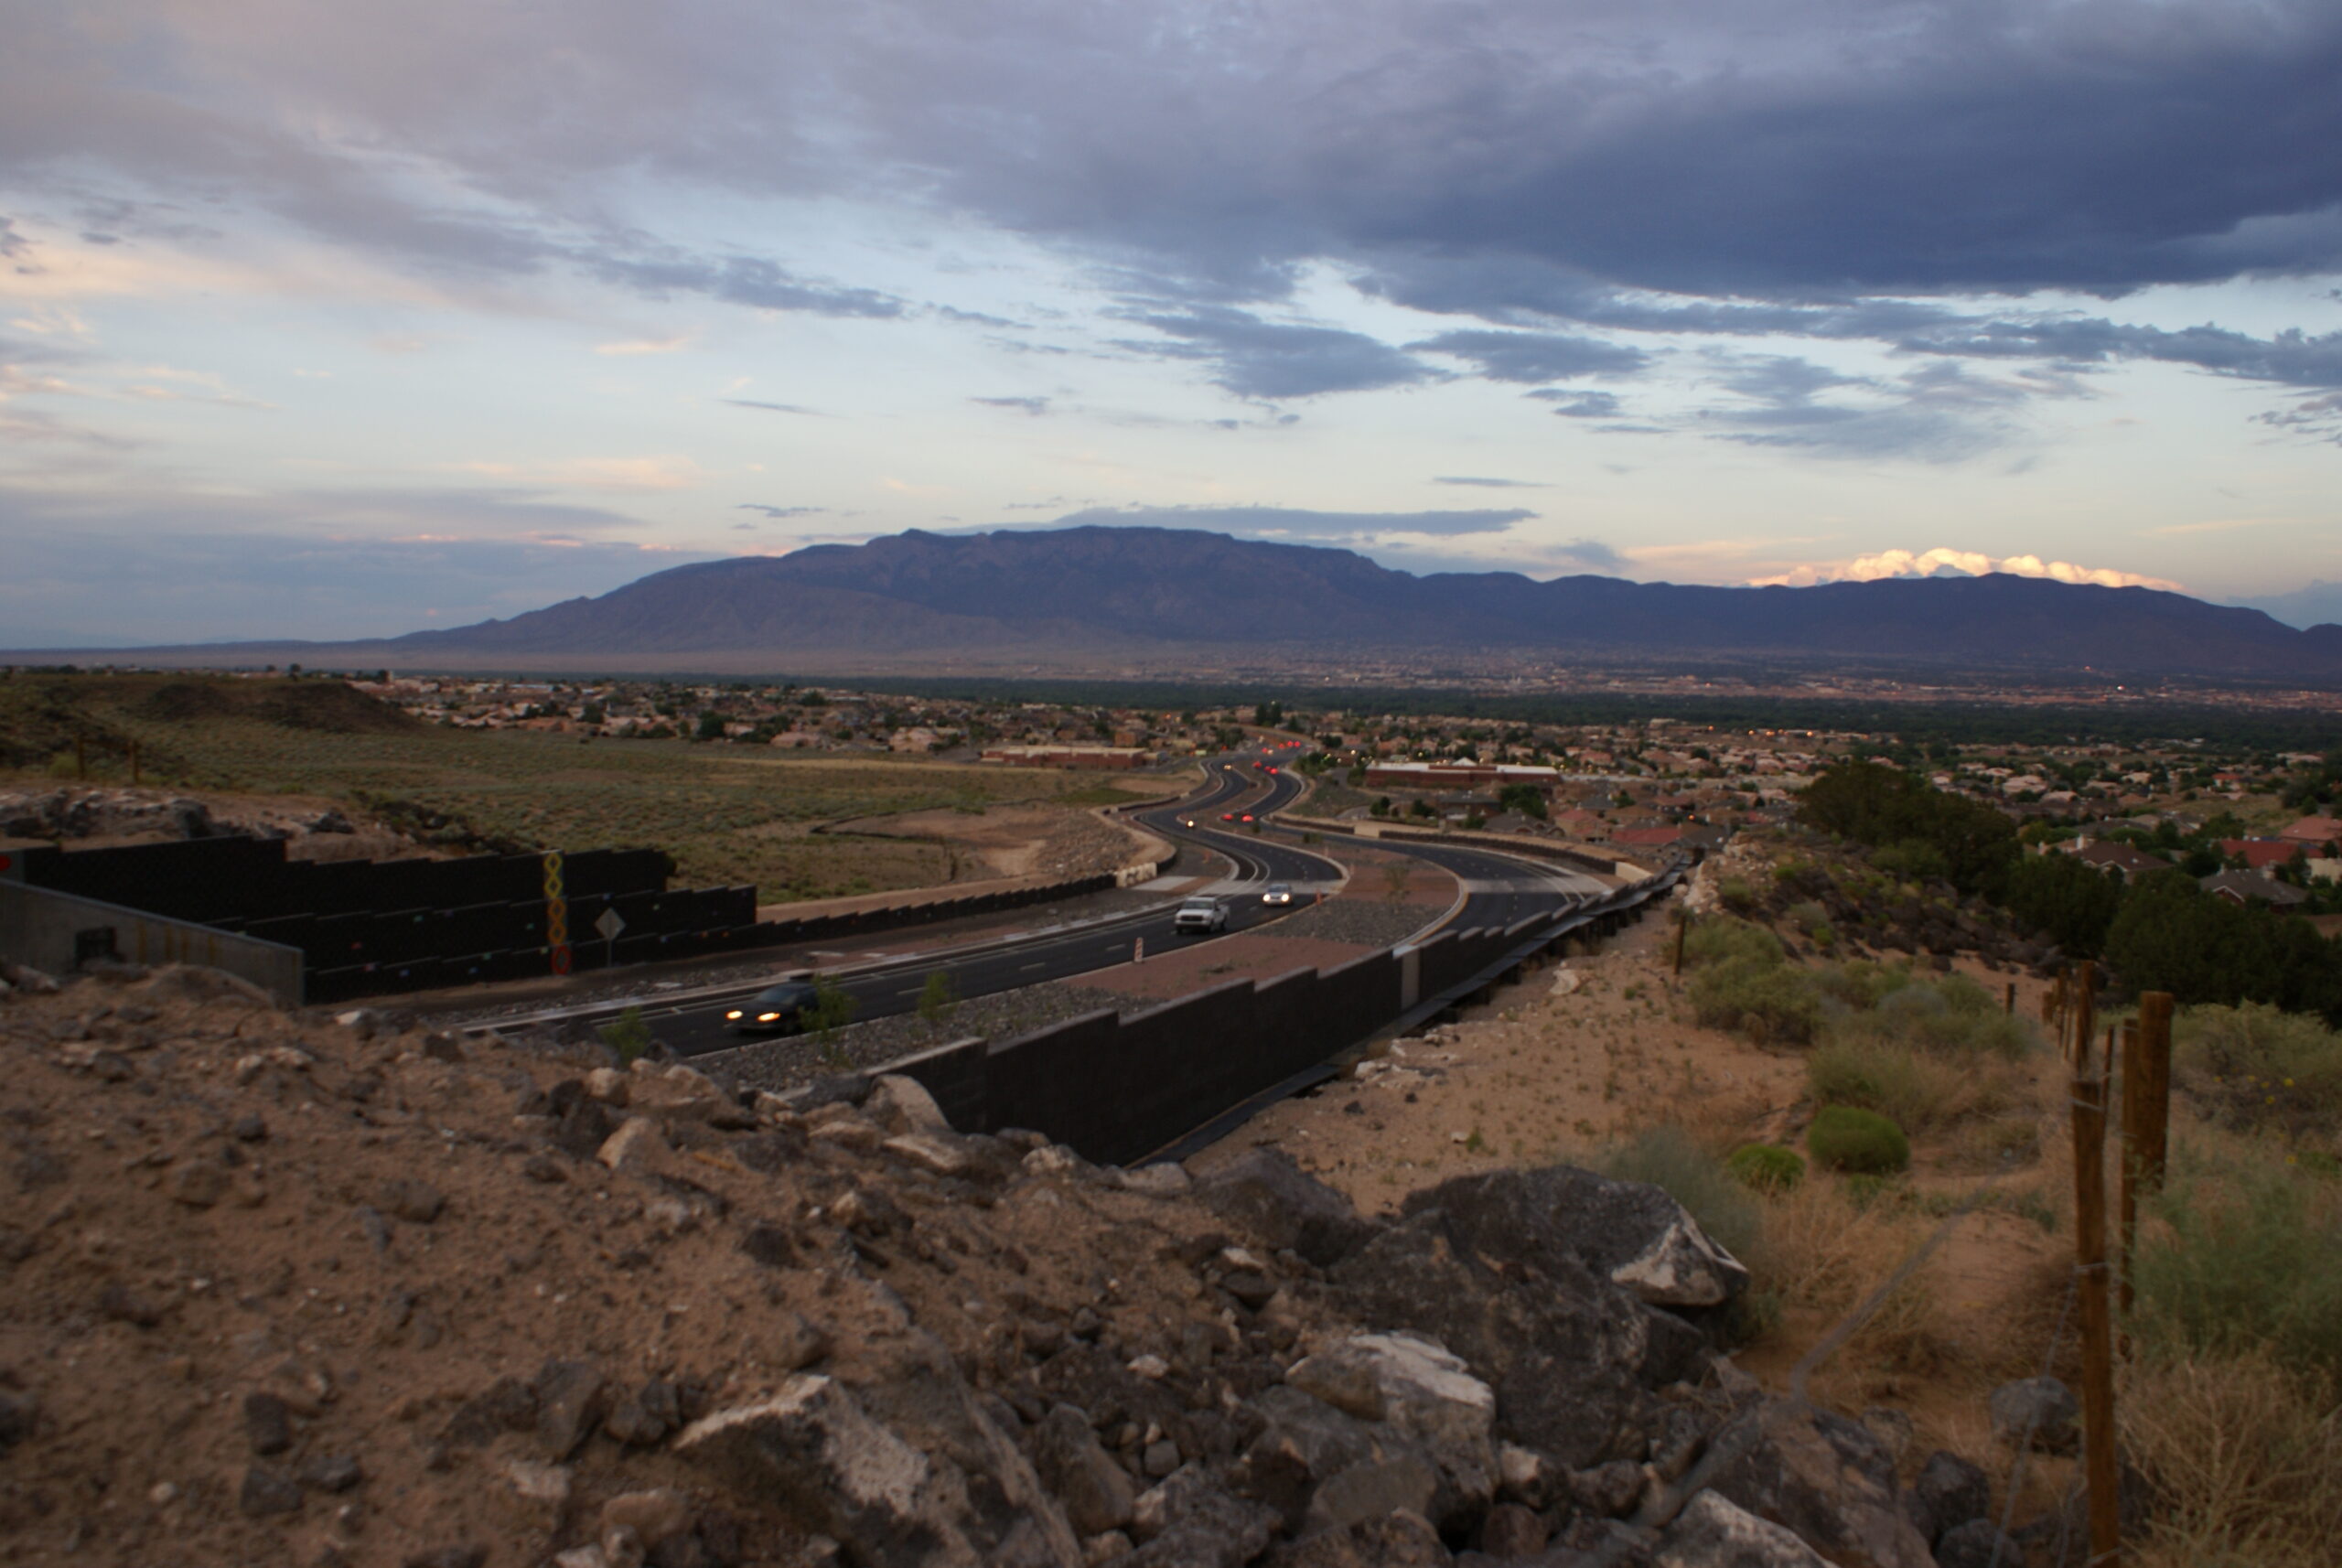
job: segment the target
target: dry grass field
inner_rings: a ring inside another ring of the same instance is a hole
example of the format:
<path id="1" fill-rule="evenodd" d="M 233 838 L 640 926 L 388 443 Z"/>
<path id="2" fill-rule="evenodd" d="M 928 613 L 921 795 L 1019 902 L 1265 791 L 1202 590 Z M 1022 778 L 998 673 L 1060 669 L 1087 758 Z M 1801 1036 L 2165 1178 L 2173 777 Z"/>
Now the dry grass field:
<path id="1" fill-rule="evenodd" d="M 398 825 L 422 843 L 464 849 L 650 845 L 669 851 L 683 881 L 696 886 L 754 883 L 766 901 L 930 886 L 951 880 L 960 859 L 947 843 L 813 831 L 826 823 L 919 811 L 978 813 L 998 805 L 1088 806 L 1132 797 L 1088 774 L 993 768 L 881 754 L 822 755 L 676 741 L 613 740 L 520 731 L 463 731 L 423 725 L 336 682 L 162 675 L 18 675 L 0 682 L 0 779 L 16 784 L 72 780 L 78 736 L 91 782 L 128 783 L 128 745 L 138 742 L 145 782 L 195 792 L 290 795 L 342 802 L 367 817 Z M 977 857 L 960 875 L 988 875 Z"/>

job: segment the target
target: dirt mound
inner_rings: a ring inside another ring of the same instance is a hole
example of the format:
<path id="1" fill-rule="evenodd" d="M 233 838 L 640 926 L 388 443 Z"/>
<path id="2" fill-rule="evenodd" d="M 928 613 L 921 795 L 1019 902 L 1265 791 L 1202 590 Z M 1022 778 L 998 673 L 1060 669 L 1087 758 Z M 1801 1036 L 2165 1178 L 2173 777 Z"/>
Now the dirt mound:
<path id="1" fill-rule="evenodd" d="M 175 681 L 156 689 L 137 703 L 134 710 L 143 717 L 171 723 L 193 722 L 231 716 L 242 709 L 226 681 Z"/>
<path id="2" fill-rule="evenodd" d="M 424 727 L 419 720 L 341 682 L 317 681 L 287 683 L 263 695 L 253 706 L 254 716 L 287 728 L 338 734 L 404 734 Z"/>

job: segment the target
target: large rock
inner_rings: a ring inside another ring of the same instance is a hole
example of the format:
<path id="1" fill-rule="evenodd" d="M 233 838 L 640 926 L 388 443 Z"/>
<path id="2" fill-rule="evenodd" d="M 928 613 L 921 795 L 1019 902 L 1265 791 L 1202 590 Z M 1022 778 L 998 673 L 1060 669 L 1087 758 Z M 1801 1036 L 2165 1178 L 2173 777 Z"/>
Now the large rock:
<path id="1" fill-rule="evenodd" d="M 1376 1229 L 1358 1216 L 1348 1197 L 1306 1174 L 1284 1151 L 1255 1148 L 1195 1185 L 1194 1194 L 1219 1216 L 1246 1228 L 1273 1250 L 1290 1249 L 1315 1264 L 1330 1265 L 1359 1247 Z"/>
<path id="2" fill-rule="evenodd" d="M 1930 1454 L 1916 1477 L 1906 1499 L 1906 1511 L 1932 1547 L 1944 1534 L 1970 1521 L 1989 1517 L 1991 1510 L 1991 1481 L 1983 1469 L 1945 1450 Z"/>
<path id="3" fill-rule="evenodd" d="M 1289 1534 L 1345 1523 L 1404 1506 L 1427 1514 L 1437 1509 L 1442 1477 L 1436 1463 L 1420 1444 L 1387 1423 L 1363 1421 L 1291 1385 L 1265 1389 L 1252 1403 L 1252 1416 L 1261 1426 L 1233 1472 L 1233 1485 L 1245 1496 L 1276 1509 Z"/>
<path id="4" fill-rule="evenodd" d="M 1189 1464 L 1140 1498 L 1133 1522 L 1135 1532 L 1145 1538 L 1145 1543 L 1116 1563 L 1116 1568 L 1244 1568 L 1267 1549 L 1279 1519 L 1275 1511 L 1257 1502 L 1235 1496 L 1216 1483 L 1198 1466 Z"/>
<path id="5" fill-rule="evenodd" d="M 1798 1402 L 1777 1398 L 1757 1403 L 1733 1419 L 1711 1441 L 1711 1457 L 1721 1461 L 1710 1482 L 1711 1490 L 1749 1512 L 1789 1530 L 1842 1568 L 1932 1568 L 1928 1544 L 1903 1509 L 1892 1458 L 1875 1435 L 1861 1423 Z"/>
<path id="6" fill-rule="evenodd" d="M 1643 1454 L 1651 1401 L 1640 1380 L 1651 1348 L 1645 1310 L 1636 1297 L 1565 1255 L 1551 1258 L 1549 1268 L 1492 1258 L 1451 1241 L 1444 1211 L 1427 1208 L 1380 1232 L 1329 1272 L 1339 1305 L 1352 1318 L 1371 1326 L 1427 1335 L 1460 1356 L 1495 1390 L 1497 1434 L 1544 1451 L 1573 1468 Z"/>
<path id="7" fill-rule="evenodd" d="M 1615 1180 L 1574 1166 L 1558 1165 L 1526 1171 L 1508 1170 L 1455 1178 L 1407 1197 L 1402 1212 L 1437 1208 L 1446 1213 L 1450 1234 L 1457 1244 L 1494 1257 L 1521 1262 L 1551 1275 L 1563 1260 L 1574 1261 L 1634 1292 L 1644 1302 L 1666 1307 L 1712 1307 L 1724 1305 L 1746 1285 L 1748 1273 L 1665 1191 L 1649 1184 Z"/>
<path id="8" fill-rule="evenodd" d="M 2079 1444 L 2079 1402 L 2069 1388 L 2057 1378 L 2045 1376 L 2009 1382 L 1995 1389 L 1990 1397 L 1989 1409 L 1994 1437 L 2012 1446 L 2026 1445 L 2051 1453 L 2072 1453 Z"/>
<path id="9" fill-rule="evenodd" d="M 790 1377 L 773 1398 L 713 1413 L 690 1426 L 674 1440 L 673 1452 L 708 1469 L 742 1494 L 771 1500 L 809 1529 L 830 1535 L 844 1548 L 850 1561 L 875 1568 L 975 1568 L 981 1563 L 1007 1561 L 1073 1568 L 1082 1560 L 1060 1515 L 1053 1531 L 1026 1515 L 1004 1523 L 978 1519 L 965 1475 L 948 1455 L 925 1454 L 869 1415 L 851 1392 L 830 1377 Z"/>
<path id="10" fill-rule="evenodd" d="M 1663 1534 L 1650 1559 L 1656 1568 L 1830 1568 L 1830 1564 L 1793 1532 L 1744 1509 L 1712 1490 L 1698 1493 Z"/>
<path id="11" fill-rule="evenodd" d="M 893 1133 L 948 1133 L 953 1131 L 929 1090 L 916 1079 L 903 1075 L 888 1074 L 875 1078 L 864 1107 L 865 1113 Z"/>
<path id="12" fill-rule="evenodd" d="M 1936 1550 L 1937 1568 L 2022 1568 L 2027 1560 L 2024 1548 L 1989 1519 L 1976 1518 L 1946 1530 Z"/>
<path id="13" fill-rule="evenodd" d="M 1056 1404 L 1032 1434 L 1034 1462 L 1042 1480 L 1057 1497 L 1075 1531 L 1086 1537 L 1130 1525 L 1136 1492 L 1129 1475 L 1104 1452 L 1084 1414 L 1069 1405 Z"/>
<path id="14" fill-rule="evenodd" d="M 1300 1542 L 1278 1549 L 1269 1559 L 1269 1568 L 1445 1568 L 1453 1561 L 1435 1529 L 1422 1515 L 1402 1509 L 1372 1519 L 1357 1521 L 1338 1530 L 1326 1530 Z"/>
<path id="15" fill-rule="evenodd" d="M 1350 1337 L 1296 1364 L 1287 1372 L 1288 1383 L 1362 1420 L 1388 1422 L 1423 1444 L 1449 1484 L 1466 1502 L 1484 1508 L 1494 1496 L 1499 1473 L 1492 1433 L 1496 1398 L 1488 1385 L 1473 1376 L 1464 1361 L 1438 1344 L 1408 1333 Z"/>

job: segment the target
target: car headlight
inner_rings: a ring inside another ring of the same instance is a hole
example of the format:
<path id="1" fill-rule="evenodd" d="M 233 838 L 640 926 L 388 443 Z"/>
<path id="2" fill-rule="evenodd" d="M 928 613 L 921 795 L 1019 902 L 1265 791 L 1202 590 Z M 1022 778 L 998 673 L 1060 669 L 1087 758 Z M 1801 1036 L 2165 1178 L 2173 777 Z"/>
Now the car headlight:
<path id="1" fill-rule="evenodd" d="M 727 1021 L 736 1021 L 744 1017 L 744 1013 L 740 1010 L 735 1009 L 730 1011 L 725 1015 Z"/>
<path id="2" fill-rule="evenodd" d="M 781 1015 L 776 1012 L 768 1012 L 758 1015 L 757 1021 L 765 1023 L 778 1022 Z"/>

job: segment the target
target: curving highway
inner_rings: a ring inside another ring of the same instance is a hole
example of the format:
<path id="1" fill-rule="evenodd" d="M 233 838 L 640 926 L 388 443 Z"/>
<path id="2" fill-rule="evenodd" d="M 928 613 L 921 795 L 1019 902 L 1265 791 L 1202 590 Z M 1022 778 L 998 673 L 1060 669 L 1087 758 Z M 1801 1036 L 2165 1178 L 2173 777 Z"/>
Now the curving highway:
<path id="1" fill-rule="evenodd" d="M 1205 787 L 1183 802 L 1133 812 L 1133 819 L 1181 849 L 1176 864 L 1183 872 L 1194 854 L 1226 874 L 1199 890 L 1227 897 L 1230 935 L 1304 908 L 1312 894 L 1338 887 L 1346 874 L 1340 865 L 1294 842 L 1295 831 L 1266 823 L 1242 824 L 1244 813 L 1262 820 L 1300 798 L 1302 780 L 1262 753 L 1209 760 Z M 913 1012 L 931 973 L 944 971 L 961 997 L 979 996 L 1086 973 L 1130 961 L 1137 942 L 1155 953 L 1211 938 L 1181 937 L 1171 929 L 1176 899 L 1055 929 L 1002 936 L 841 972 L 834 978 L 854 1002 L 856 1019 Z M 1594 879 L 1545 865 L 1482 851 L 1393 839 L 1374 841 L 1376 847 L 1442 865 L 1461 878 L 1466 897 L 1444 924 L 1503 927 L 1532 914 L 1562 911 L 1602 890 Z M 627 1005 L 638 1005 L 658 1036 L 682 1056 L 696 1056 L 737 1046 L 723 1015 L 774 981 L 805 972 L 779 968 L 765 981 L 677 996 L 612 1003 L 537 1015 L 537 1019 L 570 1018 L 593 1026 L 614 1020 Z M 1264 907 L 1257 895 L 1268 882 L 1289 882 L 1297 896 L 1292 909 Z"/>

